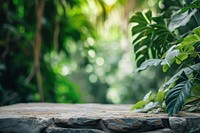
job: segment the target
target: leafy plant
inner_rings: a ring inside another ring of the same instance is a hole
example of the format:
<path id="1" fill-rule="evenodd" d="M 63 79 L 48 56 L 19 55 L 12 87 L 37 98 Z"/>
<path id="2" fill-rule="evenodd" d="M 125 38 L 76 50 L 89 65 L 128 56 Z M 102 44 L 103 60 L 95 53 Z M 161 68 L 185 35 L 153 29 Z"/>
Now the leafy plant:
<path id="1" fill-rule="evenodd" d="M 138 13 L 130 19 L 131 22 L 138 23 L 135 28 L 134 25 L 132 29 L 133 36 L 137 36 L 133 43 L 137 61 L 139 66 L 135 71 L 135 72 L 147 69 L 150 66 L 154 66 L 163 65 L 163 71 L 167 72 L 168 69 L 179 66 L 175 69 L 179 71 L 175 73 L 167 82 L 162 85 L 157 94 L 154 94 L 148 101 L 144 100 L 140 101 L 133 106 L 130 110 L 136 110 L 148 112 L 154 109 L 165 110 L 170 116 L 177 113 L 185 106 L 190 106 L 190 111 L 197 110 L 200 102 L 200 93 L 199 89 L 200 79 L 200 59 L 199 61 L 200 53 L 200 28 L 198 24 L 198 20 L 200 19 L 198 15 L 200 6 L 198 1 L 193 1 L 189 3 L 186 0 L 187 5 L 181 9 L 176 11 L 171 16 L 171 21 L 164 23 L 162 23 L 162 27 L 158 21 L 151 22 L 157 17 L 152 17 L 152 13 L 148 12 L 143 14 L 142 12 Z M 183 29 L 192 24 L 194 25 L 185 33 L 182 33 Z M 144 23 L 144 20 L 148 21 L 150 23 Z M 164 22 L 164 18 L 160 18 L 163 20 L 161 22 Z M 154 38 L 163 38 L 157 40 Z M 160 104 L 155 105 L 157 101 Z M 152 29 L 156 26 L 156 29 Z M 156 52 L 160 50 L 162 52 Z M 160 31 L 158 33 L 155 31 Z M 149 59 L 151 57 L 154 59 Z M 145 107 L 148 105 L 148 108 Z"/>
<path id="2" fill-rule="evenodd" d="M 132 43 L 134 48 L 134 50 L 136 57 L 137 62 L 137 66 L 140 66 L 142 62 L 143 62 L 147 59 L 161 57 L 164 53 L 169 47 L 170 46 L 168 42 L 172 42 L 174 39 L 173 35 L 170 33 L 165 24 L 164 19 L 162 16 L 154 17 L 153 18 L 152 13 L 153 12 L 149 11 L 145 13 L 140 12 L 136 13 L 130 20 L 131 23 L 135 23 L 137 25 L 132 27 L 132 36 L 133 34 L 135 38 Z"/>
<path id="3" fill-rule="evenodd" d="M 167 111 L 170 115 L 175 114 L 179 111 L 180 111 L 186 100 L 190 95 L 191 93 L 192 83 L 187 77 L 184 72 L 183 72 L 180 77 L 178 81 L 179 81 L 168 93 L 166 97 L 166 98 L 165 102 L 167 106 L 166 109 L 166 113 Z"/>

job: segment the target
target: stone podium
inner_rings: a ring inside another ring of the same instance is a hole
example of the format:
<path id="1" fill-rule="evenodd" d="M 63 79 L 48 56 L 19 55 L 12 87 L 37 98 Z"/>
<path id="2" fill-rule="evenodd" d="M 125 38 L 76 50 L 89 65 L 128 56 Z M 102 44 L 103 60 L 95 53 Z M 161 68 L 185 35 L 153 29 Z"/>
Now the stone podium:
<path id="1" fill-rule="evenodd" d="M 142 132 L 151 133 L 172 133 L 170 132 L 179 133 L 186 133 L 192 131 L 200 131 L 200 113 L 185 113 L 181 115 L 174 117 L 170 117 L 164 113 L 157 114 L 139 113 L 134 113 L 130 111 L 131 105 L 123 105 L 101 104 L 66 104 L 44 103 L 29 103 L 25 104 L 15 104 L 13 105 L 0 107 L 0 133 L 138 133 Z"/>

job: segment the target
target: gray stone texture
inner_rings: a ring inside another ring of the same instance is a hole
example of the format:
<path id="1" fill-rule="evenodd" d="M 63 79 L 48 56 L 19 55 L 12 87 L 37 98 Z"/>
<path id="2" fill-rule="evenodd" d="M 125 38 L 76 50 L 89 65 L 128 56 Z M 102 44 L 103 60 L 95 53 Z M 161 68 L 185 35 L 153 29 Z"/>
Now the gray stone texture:
<path id="1" fill-rule="evenodd" d="M 131 112 L 130 109 L 132 105 L 115 105 L 93 104 L 64 104 L 42 103 L 30 103 L 28 104 L 17 104 L 9 106 L 0 107 L 0 133 L 141 133 L 139 132 L 148 133 L 184 133 L 191 132 L 196 133 L 200 132 L 200 113 L 182 113 L 177 117 L 168 117 L 166 113 L 160 114 L 136 113 Z"/>
<path id="2" fill-rule="evenodd" d="M 0 132 L 7 133 L 39 133 L 43 131 L 48 125 L 48 121 L 47 121 L 44 119 L 33 118 L 29 117 L 31 118 L 1 118 L 0 121 Z"/>
<path id="3" fill-rule="evenodd" d="M 79 129 L 69 128 L 61 128 L 55 127 L 51 127 L 46 129 L 46 133 L 105 133 L 105 132 L 100 130 L 94 129 L 83 129 L 79 128 L 81 129 L 77 128 Z"/>

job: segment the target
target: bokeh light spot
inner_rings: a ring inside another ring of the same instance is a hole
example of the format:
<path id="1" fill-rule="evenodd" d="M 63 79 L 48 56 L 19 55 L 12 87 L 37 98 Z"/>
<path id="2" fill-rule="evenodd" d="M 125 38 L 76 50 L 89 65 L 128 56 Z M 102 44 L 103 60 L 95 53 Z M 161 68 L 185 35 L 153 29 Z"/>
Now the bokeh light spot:
<path id="1" fill-rule="evenodd" d="M 97 81 L 97 76 L 95 74 L 91 74 L 89 77 L 89 81 L 92 83 L 96 83 Z"/>
<path id="2" fill-rule="evenodd" d="M 117 0 L 104 0 L 105 3 L 109 6 L 111 6 L 116 3 Z"/>
<path id="3" fill-rule="evenodd" d="M 95 45 L 94 44 L 94 39 L 90 37 L 87 39 L 88 44 L 91 46 Z"/>
<path id="4" fill-rule="evenodd" d="M 88 64 L 85 69 L 86 72 L 89 73 L 93 71 L 93 69 L 92 65 Z"/>
<path id="5" fill-rule="evenodd" d="M 107 100 L 108 98 L 111 102 L 116 103 L 120 103 L 120 95 L 119 97 L 118 92 L 116 88 L 109 88 L 108 92 L 107 93 Z"/>
<path id="6" fill-rule="evenodd" d="M 63 66 L 65 67 L 62 67 L 62 71 L 61 72 L 63 73 L 60 73 L 64 76 L 68 75 L 69 73 L 69 68 L 67 66 Z"/>
<path id="7" fill-rule="evenodd" d="M 97 55 L 96 54 L 95 51 L 91 49 L 91 50 L 88 51 L 88 55 L 93 58 Z"/>
<path id="8" fill-rule="evenodd" d="M 102 57 L 98 57 L 96 60 L 96 64 L 99 66 L 100 66 L 104 65 L 104 61 L 105 62 L 103 58 Z"/>

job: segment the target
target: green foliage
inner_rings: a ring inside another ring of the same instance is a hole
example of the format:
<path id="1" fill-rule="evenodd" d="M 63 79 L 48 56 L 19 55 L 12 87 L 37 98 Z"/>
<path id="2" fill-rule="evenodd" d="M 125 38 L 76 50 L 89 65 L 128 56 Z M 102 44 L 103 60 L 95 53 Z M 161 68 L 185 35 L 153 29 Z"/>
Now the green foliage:
<path id="1" fill-rule="evenodd" d="M 150 59 L 143 62 L 140 66 L 140 67 L 135 70 L 137 71 L 144 70 L 150 66 L 158 66 L 159 64 L 164 65 L 166 65 L 166 63 L 169 67 L 173 59 L 177 56 L 178 56 L 179 52 L 180 51 L 175 49 L 174 51 L 175 46 L 176 48 L 177 46 L 174 45 L 174 46 L 173 46 L 167 51 L 164 59 Z"/>
<path id="2" fill-rule="evenodd" d="M 166 97 L 166 98 L 165 102 L 167 107 L 166 108 L 166 113 L 167 111 L 169 115 L 175 114 L 180 111 L 185 102 L 188 97 L 190 97 L 191 90 L 192 86 L 192 82 L 188 79 L 184 72 L 183 72 L 179 78 L 178 80 L 178 84 L 177 82 L 174 87 L 169 91 Z"/>
<path id="3" fill-rule="evenodd" d="M 166 95 L 164 91 L 160 90 L 159 90 L 157 94 L 154 94 L 154 93 L 150 91 L 151 92 L 147 93 L 143 99 L 143 100 L 140 101 L 135 104 L 131 107 L 131 110 L 135 112 L 141 112 L 145 113 L 148 112 L 157 113 L 162 110 L 161 107 L 163 103 L 163 99 L 165 95 Z"/>
<path id="4" fill-rule="evenodd" d="M 144 73 L 136 78 L 129 78 L 133 67 L 132 56 L 125 50 L 131 46 L 124 45 L 127 40 L 127 35 L 122 32 L 124 21 L 120 18 L 128 17 L 121 13 L 122 9 L 126 12 L 125 15 L 129 14 L 127 9 L 124 5 L 129 0 L 118 0 L 112 5 L 105 4 L 113 1 L 107 0 L 45 0 L 45 6 L 42 18 L 42 27 L 41 31 L 42 39 L 40 58 L 41 79 L 43 84 L 44 96 L 45 102 L 67 102 L 71 103 L 84 102 L 115 103 L 130 103 L 138 100 L 149 90 L 145 90 L 146 86 L 149 88 L 155 88 L 159 86 L 159 83 L 150 83 L 152 79 L 162 80 L 162 74 L 157 76 Z M 33 71 L 33 52 L 35 39 L 36 25 L 35 1 L 19 0 L 1 0 L 0 9 L 0 98 L 0 106 L 10 104 L 21 102 L 37 102 L 41 101 L 36 82 L 36 78 Z M 161 69 L 156 69 L 152 68 L 148 73 L 155 71 L 161 73 Z M 145 79 L 145 85 L 140 79 Z M 100 58 L 100 65 L 97 63 Z M 113 96 L 113 89 L 115 93 Z M 106 24 L 104 22 L 106 18 Z"/>
<path id="5" fill-rule="evenodd" d="M 162 16 L 157 17 L 153 17 L 151 11 L 149 11 L 145 13 L 140 12 L 136 13 L 130 20 L 131 23 L 138 24 L 135 26 L 133 26 L 132 31 L 132 36 L 133 34 L 136 38 L 134 39 L 132 43 L 134 47 L 135 57 L 136 55 L 137 66 L 140 66 L 142 62 L 143 62 L 147 59 L 161 57 L 168 48 L 169 47 L 168 42 L 171 42 L 174 38 L 165 25 L 165 23 Z"/>
<path id="6" fill-rule="evenodd" d="M 199 0 L 195 0 L 193 1 L 189 4 L 181 9 L 180 13 L 183 13 L 189 10 L 190 9 L 195 9 L 196 7 L 196 9 L 200 8 L 200 1 Z"/>
<path id="7" fill-rule="evenodd" d="M 47 102 L 67 102 L 74 103 L 81 102 L 80 91 L 80 86 L 67 75 L 63 75 L 62 70 L 65 68 L 68 74 L 69 65 L 73 60 L 74 51 L 71 49 L 83 48 L 82 53 L 86 53 L 88 49 L 92 49 L 92 47 L 84 48 L 84 43 L 87 43 L 88 38 L 96 39 L 97 37 L 96 29 L 94 27 L 94 23 L 89 20 L 89 16 L 85 11 L 89 6 L 88 0 L 65 0 L 47 1 L 45 0 L 45 6 L 42 18 L 42 28 L 41 30 L 42 40 L 40 56 L 40 61 L 41 77 L 44 90 L 44 100 Z M 17 0 L 8 1 L 2 0 L 0 6 L 0 98 L 0 106 L 20 102 L 26 102 L 41 101 L 40 97 L 38 93 L 38 89 L 36 83 L 36 76 L 35 76 L 33 60 L 34 60 L 33 53 L 36 29 L 36 14 L 35 1 Z M 86 56 L 79 56 L 81 62 L 76 62 L 80 67 L 84 67 L 88 64 L 88 60 Z M 105 2 L 100 3 L 96 0 L 95 2 L 100 9 L 105 8 Z M 106 16 L 107 10 L 100 12 Z M 102 18 L 101 14 L 97 17 Z"/>
<path id="8" fill-rule="evenodd" d="M 134 110 L 138 108 L 142 108 L 148 103 L 146 101 L 142 100 L 138 102 L 131 107 L 131 110 Z"/>
<path id="9" fill-rule="evenodd" d="M 144 70 L 150 66 L 157 66 L 164 61 L 161 59 L 151 59 L 144 61 L 140 66 L 140 67 L 135 70 L 135 72 L 139 71 Z"/>
<path id="10" fill-rule="evenodd" d="M 146 54 L 140 53 L 144 57 L 145 55 L 147 60 L 142 63 L 139 62 L 140 66 L 136 69 L 136 73 L 138 71 L 144 70 L 150 66 L 154 66 L 163 65 L 163 70 L 165 73 L 169 69 L 173 69 L 174 66 L 178 66 L 173 70 L 178 70 L 178 72 L 175 71 L 171 78 L 165 83 L 162 86 L 159 90 L 161 90 L 164 92 L 162 93 L 159 91 L 158 92 L 151 101 L 153 103 L 159 100 L 161 104 L 158 104 L 157 109 L 162 108 L 164 111 L 165 106 L 163 106 L 164 102 L 166 106 L 166 111 L 169 115 L 177 114 L 182 108 L 186 104 L 190 104 L 190 110 L 194 109 L 194 110 L 198 109 L 199 104 L 191 104 L 194 101 L 199 101 L 199 97 L 200 95 L 198 85 L 200 82 L 199 78 L 200 66 L 199 60 L 200 54 L 200 50 L 199 46 L 200 42 L 200 28 L 198 24 L 199 16 L 196 15 L 199 13 L 198 1 L 193 1 L 187 5 L 180 10 L 175 11 L 175 13 L 171 14 L 171 21 L 163 25 L 167 27 L 166 30 L 172 36 L 172 40 L 168 40 L 167 38 L 164 38 L 163 42 L 166 42 L 166 46 L 170 46 L 168 50 L 166 49 L 162 52 L 161 56 L 157 53 L 155 54 L 158 56 L 151 56 L 154 58 L 148 60 L 150 53 L 144 53 Z M 140 111 L 144 110 L 146 105 L 150 106 L 150 102 L 142 103 L 142 105 L 140 101 L 140 104 L 133 105 L 132 109 L 140 109 Z M 149 25 L 151 28 L 151 24 L 145 26 L 143 25 L 143 21 L 137 21 L 137 23 L 142 23 L 137 25 L 137 29 L 141 29 L 141 32 L 149 28 Z M 141 48 L 148 44 L 142 43 L 143 37 L 142 35 L 137 38 L 137 43 L 141 44 Z M 152 41 L 156 45 L 162 44 L 158 41 L 154 41 L 154 38 L 150 36 L 148 42 L 149 45 Z M 186 34 L 183 34 L 183 30 L 185 27 L 188 28 L 188 25 L 192 25 L 189 30 L 191 31 L 186 31 Z M 138 33 L 132 30 L 133 36 Z M 157 47 L 155 47 L 154 53 L 157 50 L 161 50 Z M 152 108 L 154 108 L 156 104 L 151 104 Z M 151 107 L 149 107 L 147 111 L 152 111 Z M 158 34 L 157 34 L 158 38 L 163 36 Z M 162 27 L 156 27 L 161 29 L 162 31 Z M 136 60 L 140 56 L 136 56 Z M 135 18 L 135 15 L 130 19 Z M 197 5 L 193 6 L 195 2 Z M 136 14 L 142 14 L 141 12 Z M 135 20 L 130 22 L 136 22 Z M 157 58 L 157 57 L 161 57 L 162 58 Z M 135 39 L 133 42 L 135 43 Z"/>
<path id="11" fill-rule="evenodd" d="M 197 10 L 193 10 L 192 12 L 187 11 L 183 13 L 179 14 L 179 11 L 172 16 L 171 19 L 170 23 L 169 24 L 169 29 L 171 32 L 175 30 L 177 28 L 181 27 L 182 26 L 186 26 L 186 24 L 190 21 L 191 17 L 195 14 Z"/>
<path id="12" fill-rule="evenodd" d="M 164 88 L 166 86 L 170 86 L 172 84 L 176 81 L 179 76 L 180 78 L 180 76 L 183 72 L 187 75 L 189 75 L 193 73 L 195 71 L 199 71 L 200 69 L 200 63 L 196 63 L 198 64 L 192 65 L 189 67 L 182 68 L 182 69 L 171 77 L 164 85 Z"/>
<path id="13" fill-rule="evenodd" d="M 192 44 L 193 45 L 198 42 L 200 42 L 200 27 L 198 27 L 193 30 L 193 34 L 190 35 L 184 38 L 185 39 L 181 42 L 181 46 L 185 48 L 183 49 L 187 49 L 186 50 L 190 48 L 191 47 L 194 49 L 194 47 L 192 47 Z M 188 51 L 183 51 L 186 52 Z"/>

